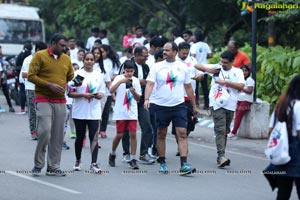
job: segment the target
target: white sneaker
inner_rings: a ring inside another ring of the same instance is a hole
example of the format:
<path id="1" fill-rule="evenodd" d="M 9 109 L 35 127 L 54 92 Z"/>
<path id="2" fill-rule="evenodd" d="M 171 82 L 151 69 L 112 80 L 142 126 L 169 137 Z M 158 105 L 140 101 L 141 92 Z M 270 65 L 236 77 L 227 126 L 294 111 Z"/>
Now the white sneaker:
<path id="1" fill-rule="evenodd" d="M 74 167 L 73 166 L 74 171 L 80 171 L 81 169 L 81 161 L 76 161 Z"/>
<path id="2" fill-rule="evenodd" d="M 227 138 L 234 140 L 238 138 L 237 137 L 236 134 L 234 134 L 230 132 L 230 133 L 227 134 Z"/>
<path id="3" fill-rule="evenodd" d="M 126 155 L 123 155 L 122 161 L 126 163 L 128 163 L 132 160 L 130 160 L 130 155 L 128 154 L 124 154 Z"/>
<path id="4" fill-rule="evenodd" d="M 96 163 L 92 163 L 94 164 L 91 164 L 90 169 L 93 173 L 101 173 L 102 171 L 98 166 Z"/>

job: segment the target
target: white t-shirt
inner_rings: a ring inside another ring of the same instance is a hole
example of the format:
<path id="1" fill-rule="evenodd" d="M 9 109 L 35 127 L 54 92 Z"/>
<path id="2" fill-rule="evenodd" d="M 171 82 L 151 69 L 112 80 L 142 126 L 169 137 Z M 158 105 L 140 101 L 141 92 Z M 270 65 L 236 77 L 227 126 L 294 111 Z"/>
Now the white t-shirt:
<path id="1" fill-rule="evenodd" d="M 247 89 L 249 87 L 253 87 L 253 90 L 251 94 L 248 94 L 244 92 L 240 91 L 238 95 L 238 100 L 241 101 L 253 102 L 253 95 L 255 83 L 253 79 L 250 76 L 246 79 L 244 89 Z"/>
<path id="2" fill-rule="evenodd" d="M 79 67 L 80 70 L 82 68 L 84 64 L 83 65 L 83 61 L 79 61 L 77 58 L 73 60 L 71 60 L 72 65 L 74 63 L 76 63 Z"/>
<path id="3" fill-rule="evenodd" d="M 138 73 L 138 79 L 144 79 L 143 76 L 143 69 L 142 65 L 141 65 L 137 63 L 135 63 L 137 67 Z"/>
<path id="4" fill-rule="evenodd" d="M 225 80 L 236 83 L 241 83 L 245 84 L 244 76 L 242 70 L 238 68 L 232 67 L 230 70 L 226 71 L 221 68 L 221 70 L 219 74 L 218 79 Z M 228 110 L 235 111 L 238 98 L 238 90 L 228 87 L 227 87 L 230 97 L 227 104 L 222 107 Z M 220 84 L 215 83 L 215 78 L 212 78 L 211 85 L 210 93 L 209 94 L 210 106 L 212 106 L 216 111 L 219 107 L 220 108 L 215 102 L 216 101 L 214 95 L 215 91 L 217 91 L 222 87 Z M 207 67 L 209 67 L 213 68 L 216 64 L 206 64 Z M 227 86 L 222 86 L 224 87 L 226 87 Z"/>
<path id="5" fill-rule="evenodd" d="M 197 75 L 201 74 L 205 74 L 202 71 L 198 70 L 195 68 L 194 67 L 197 63 L 197 62 L 194 57 L 189 56 L 184 60 L 182 60 L 182 59 L 178 57 L 178 54 L 176 57 L 177 62 L 178 61 L 184 63 L 189 71 L 190 75 L 191 83 L 193 90 L 195 93 L 196 85 L 196 80 L 192 79 L 193 78 Z M 187 97 L 187 94 L 185 90 L 184 91 L 184 96 Z"/>
<path id="6" fill-rule="evenodd" d="M 109 41 L 107 37 L 106 37 L 102 39 L 101 40 L 102 44 L 104 44 L 109 45 Z"/>
<path id="7" fill-rule="evenodd" d="M 34 83 L 28 81 L 27 78 L 22 78 L 22 72 L 27 73 L 28 73 L 30 63 L 33 57 L 34 56 L 30 55 L 28 56 L 24 59 L 20 74 L 20 81 L 21 79 L 24 80 L 25 89 L 28 90 L 34 90 L 35 88 L 35 87 Z"/>
<path id="8" fill-rule="evenodd" d="M 144 41 L 147 39 L 143 36 L 139 38 L 134 38 L 132 44 L 139 43 L 143 46 L 144 46 Z"/>
<path id="9" fill-rule="evenodd" d="M 114 75 L 118 74 L 119 72 L 117 67 L 114 67 L 113 69 L 113 63 L 111 59 L 109 58 L 105 58 L 107 59 L 103 59 L 104 68 L 106 72 L 109 76 L 112 79 Z M 105 96 L 111 96 L 111 94 L 108 88 L 106 88 L 105 92 Z"/>
<path id="10" fill-rule="evenodd" d="M 104 82 L 106 83 L 111 82 L 111 80 L 109 74 L 107 73 L 103 74 L 105 73 L 102 73 L 100 68 L 99 63 L 95 63 L 93 67 L 93 70 L 98 71 L 100 72 L 98 73 L 101 73 L 103 77 Z"/>
<path id="11" fill-rule="evenodd" d="M 176 43 L 177 46 L 181 43 L 186 41 L 181 37 L 178 37 L 173 41 Z"/>
<path id="12" fill-rule="evenodd" d="M 156 83 L 155 104 L 162 106 L 166 106 L 169 107 L 178 105 L 184 102 L 184 90 L 185 92 L 184 84 L 188 84 L 191 83 L 190 74 L 188 68 L 182 63 L 177 61 L 173 62 L 162 61 L 157 63 L 152 67 L 146 81 L 150 81 Z"/>
<path id="13" fill-rule="evenodd" d="M 92 36 L 88 38 L 86 45 L 86 49 L 89 49 L 91 51 L 94 44 L 95 40 L 100 39 L 99 37 Z"/>
<path id="14" fill-rule="evenodd" d="M 72 108 L 72 118 L 77 119 L 97 120 L 101 120 L 101 112 L 102 114 L 100 100 L 93 98 L 89 100 L 85 98 L 74 98 Z M 96 70 L 92 72 L 87 72 L 83 69 L 79 69 L 81 70 L 76 71 L 74 76 L 76 77 L 78 73 L 79 74 L 84 77 L 84 79 L 81 86 L 77 87 L 74 88 L 76 93 L 104 93 L 105 91 L 105 84 L 103 80 L 103 76 L 100 72 Z"/>
<path id="15" fill-rule="evenodd" d="M 78 54 L 78 48 L 73 48 L 75 49 L 70 49 L 70 56 L 71 60 L 77 60 Z"/>
<path id="16" fill-rule="evenodd" d="M 297 136 L 297 130 L 300 130 L 300 101 L 298 100 L 293 100 L 292 104 L 295 103 L 293 109 L 293 123 L 292 134 L 293 136 Z M 270 119 L 269 126 L 271 128 L 275 127 L 274 126 L 274 110 L 273 112 Z"/>
<path id="17" fill-rule="evenodd" d="M 155 64 L 155 59 L 154 55 L 149 54 L 148 58 L 146 62 L 146 63 L 151 69 L 151 66 Z"/>
<path id="18" fill-rule="evenodd" d="M 194 44 L 191 47 L 190 52 L 191 54 L 195 54 L 196 55 L 196 59 L 199 64 L 206 64 L 207 62 L 207 55 L 211 53 L 211 49 L 209 47 L 207 43 L 203 42 L 198 42 Z"/>
<path id="19" fill-rule="evenodd" d="M 120 84 L 116 91 L 116 98 L 113 116 L 112 120 L 137 120 L 138 118 L 138 112 L 137 103 L 129 89 L 126 89 L 126 85 L 127 84 L 124 83 Z M 135 77 L 132 77 L 132 84 L 134 89 L 137 94 L 141 95 L 141 88 L 139 80 Z M 124 78 L 123 74 L 115 77 L 114 81 L 112 82 L 112 86 L 116 84 L 120 79 Z"/>
<path id="20" fill-rule="evenodd" d="M 131 60 L 132 59 L 125 56 L 122 56 L 119 60 L 121 65 L 127 60 Z"/>

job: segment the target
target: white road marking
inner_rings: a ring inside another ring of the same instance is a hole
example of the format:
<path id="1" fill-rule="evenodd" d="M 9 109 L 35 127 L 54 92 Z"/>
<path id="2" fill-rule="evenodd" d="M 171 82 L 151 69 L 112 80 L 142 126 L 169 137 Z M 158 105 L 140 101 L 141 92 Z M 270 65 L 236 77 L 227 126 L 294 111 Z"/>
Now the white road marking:
<path id="1" fill-rule="evenodd" d="M 44 185 L 60 190 L 70 193 L 75 194 L 81 194 L 81 192 L 77 191 L 67 188 L 57 185 L 50 183 L 44 181 L 38 180 L 35 178 L 24 175 L 11 171 L 6 171 L 6 173 L 7 173 L 14 176 L 24 179 Z"/>

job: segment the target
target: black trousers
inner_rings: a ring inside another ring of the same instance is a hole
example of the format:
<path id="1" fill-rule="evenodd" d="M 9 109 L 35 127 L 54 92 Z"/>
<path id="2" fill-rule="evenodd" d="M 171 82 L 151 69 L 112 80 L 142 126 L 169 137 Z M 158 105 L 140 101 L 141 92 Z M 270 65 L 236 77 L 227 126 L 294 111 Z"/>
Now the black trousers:
<path id="1" fill-rule="evenodd" d="M 285 176 L 278 176 L 277 181 L 278 189 L 277 196 L 277 200 L 286 200 L 290 199 L 290 197 L 293 187 L 293 183 L 295 180 L 296 186 L 298 197 L 299 200 L 300 198 L 300 178 L 289 177 Z"/>
<path id="2" fill-rule="evenodd" d="M 10 100 L 8 89 L 7 83 L 1 83 L 2 90 L 7 102 L 8 106 L 11 107 L 12 107 L 11 98 Z"/>

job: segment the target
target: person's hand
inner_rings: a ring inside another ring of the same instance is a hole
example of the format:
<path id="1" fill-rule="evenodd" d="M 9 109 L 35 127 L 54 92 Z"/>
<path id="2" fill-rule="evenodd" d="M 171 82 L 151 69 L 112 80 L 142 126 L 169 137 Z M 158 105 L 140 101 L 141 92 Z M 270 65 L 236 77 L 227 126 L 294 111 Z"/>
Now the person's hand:
<path id="1" fill-rule="evenodd" d="M 192 78 L 193 80 L 200 81 L 203 79 L 204 75 L 202 74 L 198 74 L 193 77 Z"/>
<path id="2" fill-rule="evenodd" d="M 219 80 L 215 80 L 215 83 L 222 85 L 226 85 L 226 81 L 221 79 L 217 79 Z"/>
<path id="3" fill-rule="evenodd" d="M 94 98 L 94 94 L 88 93 L 83 93 L 83 97 L 89 100 L 93 98 Z"/>
<path id="4" fill-rule="evenodd" d="M 102 93 L 96 93 L 95 95 L 94 93 L 94 98 L 98 99 L 99 100 L 105 95 Z"/>
<path id="5" fill-rule="evenodd" d="M 195 106 L 194 108 L 193 106 L 193 110 L 194 116 L 196 116 L 200 113 L 199 109 Z"/>
<path id="6" fill-rule="evenodd" d="M 149 111 L 150 105 L 149 99 L 145 99 L 144 102 L 144 109 L 147 111 Z"/>
<path id="7" fill-rule="evenodd" d="M 116 96 L 114 92 L 112 95 L 111 93 L 112 101 L 116 102 L 114 101 L 116 101 Z"/>
<path id="8" fill-rule="evenodd" d="M 147 83 L 148 82 L 144 79 L 139 79 L 140 83 L 141 86 L 145 86 Z"/>
<path id="9" fill-rule="evenodd" d="M 132 94 L 136 93 L 135 92 L 135 88 L 131 87 L 129 89 Z"/>
<path id="10" fill-rule="evenodd" d="M 57 84 L 53 83 L 49 83 L 51 82 L 47 83 L 47 86 L 53 93 L 58 94 L 63 94 L 65 92 L 64 88 Z"/>
<path id="11" fill-rule="evenodd" d="M 120 83 L 126 83 L 131 81 L 133 79 L 130 79 L 124 76 L 121 80 L 120 78 Z"/>

